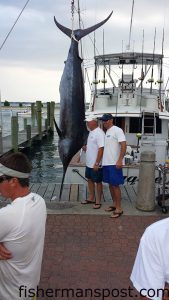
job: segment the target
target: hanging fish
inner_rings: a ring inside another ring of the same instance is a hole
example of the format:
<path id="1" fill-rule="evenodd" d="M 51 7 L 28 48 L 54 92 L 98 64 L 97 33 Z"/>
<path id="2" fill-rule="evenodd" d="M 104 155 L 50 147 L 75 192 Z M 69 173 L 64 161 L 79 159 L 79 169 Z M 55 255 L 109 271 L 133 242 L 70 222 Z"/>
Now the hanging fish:
<path id="1" fill-rule="evenodd" d="M 65 27 L 56 21 L 54 16 L 54 21 L 57 27 L 64 33 L 71 38 L 71 43 L 60 84 L 60 122 L 59 126 L 55 123 L 56 129 L 59 136 L 59 143 L 58 143 L 60 159 L 61 159 L 63 166 L 63 174 L 61 187 L 60 192 L 60 199 L 62 192 L 64 179 L 67 168 L 71 160 L 76 153 L 81 149 L 84 144 L 85 134 L 86 136 L 85 115 L 84 92 L 84 84 L 81 66 L 82 60 L 79 56 L 78 47 L 78 43 L 81 38 L 94 31 L 105 23 L 111 16 L 113 12 L 103 21 L 89 28 L 85 29 L 78 29 L 73 31 L 73 33 L 71 29 Z"/>

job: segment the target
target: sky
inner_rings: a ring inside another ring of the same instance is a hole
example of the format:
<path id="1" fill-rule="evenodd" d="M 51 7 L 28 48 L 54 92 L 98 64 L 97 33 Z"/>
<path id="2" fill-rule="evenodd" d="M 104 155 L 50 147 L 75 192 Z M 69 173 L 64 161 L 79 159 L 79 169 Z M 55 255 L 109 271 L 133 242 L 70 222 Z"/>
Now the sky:
<path id="1" fill-rule="evenodd" d="M 0 89 L 2 101 L 7 100 L 11 102 L 16 101 L 28 101 L 34 102 L 40 100 L 44 102 L 51 101 L 60 102 L 59 85 L 64 66 L 64 61 L 66 60 L 70 44 L 70 39 L 57 28 L 54 22 L 53 17 L 55 16 L 58 22 L 69 28 L 72 28 L 71 0 L 30 0 L 6 42 L 0 51 Z M 123 43 L 123 51 L 125 51 L 129 41 L 129 34 L 132 4 L 132 0 L 79 0 L 81 17 L 84 28 L 89 27 L 105 19 L 113 9 L 113 15 L 103 27 L 99 28 L 96 32 L 96 42 L 97 54 L 103 54 L 103 28 L 104 34 L 105 53 L 114 53 L 121 52 Z M 156 41 L 155 52 L 161 53 L 162 43 L 162 31 L 164 26 L 165 36 L 164 43 L 165 69 L 165 77 L 168 78 L 169 54 L 169 0 L 135 0 L 131 38 L 131 48 L 135 51 L 141 51 L 142 47 L 142 37 L 144 29 L 144 52 L 153 52 L 154 34 L 156 27 Z M 27 0 L 0 0 L 0 18 L 1 22 L 0 31 L 0 48 L 7 35 L 25 4 Z M 93 33 L 86 37 L 82 41 L 84 65 L 88 70 L 90 79 L 92 79 L 92 70 L 94 50 L 93 43 Z M 78 29 L 77 1 L 74 0 L 75 5 L 74 16 L 74 29 Z M 90 92 L 88 87 L 86 94 L 86 100 L 89 101 L 90 97 Z"/>

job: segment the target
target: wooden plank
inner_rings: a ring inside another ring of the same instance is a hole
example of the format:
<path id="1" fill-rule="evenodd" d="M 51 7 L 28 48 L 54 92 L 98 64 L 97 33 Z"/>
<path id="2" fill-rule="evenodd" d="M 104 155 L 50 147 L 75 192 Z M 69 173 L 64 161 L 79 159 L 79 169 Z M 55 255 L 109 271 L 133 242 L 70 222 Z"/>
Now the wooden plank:
<path id="1" fill-rule="evenodd" d="M 30 188 L 31 192 L 37 193 L 39 189 L 40 185 L 40 183 L 34 183 L 31 188 L 31 190 Z"/>
<path id="2" fill-rule="evenodd" d="M 132 185 L 126 185 L 121 187 L 122 195 L 123 199 L 128 201 L 130 202 L 134 202 L 136 198 L 136 192 Z"/>
<path id="3" fill-rule="evenodd" d="M 79 196 L 78 201 L 81 202 L 85 200 L 86 200 L 87 194 L 87 184 L 86 183 L 84 184 L 79 184 Z"/>
<path id="4" fill-rule="evenodd" d="M 48 185 L 45 193 L 44 196 L 45 201 L 51 201 L 51 199 L 52 199 L 55 187 L 55 183 L 49 183 Z"/>
<path id="5" fill-rule="evenodd" d="M 69 201 L 70 191 L 70 184 L 64 184 L 63 189 L 61 200 L 62 201 Z"/>
<path id="6" fill-rule="evenodd" d="M 41 183 L 39 188 L 38 193 L 40 196 L 44 198 L 44 196 L 48 186 L 48 183 Z"/>
<path id="7" fill-rule="evenodd" d="M 54 198 L 50 200 L 54 201 L 58 201 L 59 200 L 60 188 L 61 184 L 55 184 L 55 188 L 53 193 L 53 197 L 51 198 Z"/>
<path id="8" fill-rule="evenodd" d="M 70 188 L 70 194 L 69 201 L 72 202 L 77 202 L 78 201 L 79 191 L 79 185 L 77 184 L 72 184 Z"/>
<path id="9" fill-rule="evenodd" d="M 32 188 L 33 184 L 34 183 L 30 183 L 29 186 L 30 190 Z"/>

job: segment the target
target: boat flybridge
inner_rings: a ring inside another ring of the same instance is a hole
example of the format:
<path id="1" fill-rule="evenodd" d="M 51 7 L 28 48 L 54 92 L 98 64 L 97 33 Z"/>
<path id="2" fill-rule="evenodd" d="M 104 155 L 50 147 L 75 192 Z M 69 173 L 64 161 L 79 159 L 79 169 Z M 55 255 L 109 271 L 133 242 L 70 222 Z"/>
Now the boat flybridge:
<path id="1" fill-rule="evenodd" d="M 135 153 L 133 160 L 139 160 L 139 155 L 141 151 L 150 149 L 155 151 L 157 164 L 162 163 L 168 158 L 167 147 L 168 149 L 168 133 L 169 111 L 169 101 L 164 86 L 162 72 L 162 65 L 163 55 L 159 54 L 155 54 L 126 52 L 127 53 L 122 53 L 102 55 L 95 57 L 95 77 L 92 86 L 93 87 L 91 101 L 89 111 L 99 117 L 104 113 L 111 113 L 114 117 L 114 123 L 123 129 L 125 133 L 127 141 L 127 145 L 131 147 L 132 151 L 132 154 Z M 100 73 L 98 69 L 103 68 L 103 78 L 100 82 L 98 78 Z M 118 77 L 117 84 L 114 79 L 115 73 Z M 108 87 L 108 81 L 106 77 L 109 77 L 110 84 Z M 120 77 L 116 72 L 120 71 Z"/>
<path id="2" fill-rule="evenodd" d="M 163 54 L 155 54 L 132 52 L 125 53 L 109 54 L 95 56 L 95 64 L 94 79 L 92 85 L 91 99 L 89 109 L 86 114 L 93 114 L 99 117 L 106 113 L 111 113 L 114 117 L 114 124 L 122 128 L 126 136 L 127 142 L 127 151 L 125 159 L 126 165 L 124 168 L 124 175 L 126 175 L 126 183 L 135 184 L 138 180 L 138 175 L 140 155 L 141 151 L 149 150 L 154 151 L 156 155 L 156 164 L 164 164 L 168 156 L 168 152 L 169 138 L 168 134 L 169 112 L 169 100 L 163 78 Z M 69 171 L 67 172 L 66 181 L 79 183 L 80 179 L 80 175 L 84 176 L 84 171 L 81 167 L 80 162 L 76 165 L 73 161 L 69 167 Z"/>

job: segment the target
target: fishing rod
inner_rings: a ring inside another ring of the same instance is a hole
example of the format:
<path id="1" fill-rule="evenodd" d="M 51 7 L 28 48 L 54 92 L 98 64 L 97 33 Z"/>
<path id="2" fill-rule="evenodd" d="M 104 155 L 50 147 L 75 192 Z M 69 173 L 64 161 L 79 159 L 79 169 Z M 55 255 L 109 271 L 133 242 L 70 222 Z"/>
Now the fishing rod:
<path id="1" fill-rule="evenodd" d="M 123 55 L 124 57 L 123 53 L 124 55 L 123 48 L 123 39 L 122 41 L 122 59 L 120 61 L 122 66 L 121 67 L 119 65 L 119 68 L 121 68 L 122 71 L 121 78 L 122 94 L 123 94 L 123 93 L 124 87 L 123 89 L 124 85 L 124 75 L 123 71 L 124 67 L 124 62 Z"/>
<path id="2" fill-rule="evenodd" d="M 103 81 L 102 79 L 104 93 L 105 95 L 105 85 L 106 81 L 105 74 L 105 64 L 104 53 L 105 55 L 104 46 L 104 28 L 103 30 L 103 58 L 104 62 L 103 75 Z"/>
<path id="3" fill-rule="evenodd" d="M 155 49 L 156 35 L 156 29 L 155 27 L 154 39 L 153 54 L 152 69 L 151 78 L 147 81 L 149 81 L 151 85 L 150 86 L 150 94 L 152 94 L 152 85 L 154 81 L 153 75 L 154 73 L 154 65 L 155 53 Z"/>
<path id="4" fill-rule="evenodd" d="M 98 82 L 97 77 L 97 73 L 96 58 L 95 60 L 96 55 L 95 42 L 96 44 L 95 35 L 95 30 L 94 33 L 94 78 L 93 83 L 95 86 L 95 90 L 93 99 L 92 110 L 94 109 L 95 100 L 97 92 L 97 86 Z"/>
<path id="5" fill-rule="evenodd" d="M 134 43 L 133 45 L 133 59 L 132 64 L 133 62 L 132 67 L 132 83 L 131 81 L 132 85 L 132 89 L 133 97 L 134 99 L 134 69 L 138 68 L 134 65 L 136 65 L 136 61 L 134 55 Z"/>
<path id="6" fill-rule="evenodd" d="M 141 90 L 140 105 L 140 111 L 139 126 L 139 132 L 141 132 L 141 108 L 143 93 L 143 84 L 144 76 L 143 65 L 143 61 L 144 45 L 144 28 L 143 30 L 142 45 L 142 58 L 141 63 L 142 61 L 141 72 L 141 78 L 140 76 L 141 84 Z"/>
<path id="7" fill-rule="evenodd" d="M 163 67 L 163 58 L 164 44 L 164 27 L 163 29 L 162 44 L 162 54 L 160 68 L 160 79 L 158 80 L 159 86 L 159 98 L 160 110 L 162 110 L 162 106 L 161 91 L 162 84 L 163 82 L 162 78 L 163 74 L 162 73 L 163 69 L 162 71 Z"/>
<path id="8" fill-rule="evenodd" d="M 23 12 L 30 0 L 27 0 L 23 8 L 19 14 L 13 25 L 8 33 L 5 38 L 3 42 L 0 47 L 0 51 L 1 51 L 6 42 L 8 38 L 15 26 Z"/>
<path id="9" fill-rule="evenodd" d="M 90 90 L 91 92 L 91 86 L 89 76 L 87 69 L 86 67 L 85 70 L 85 75 L 87 78 Z"/>

